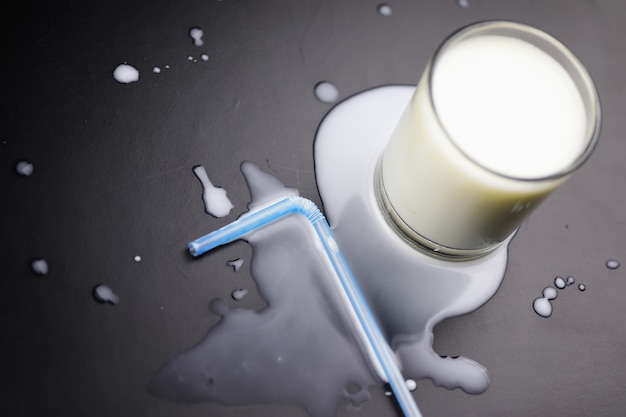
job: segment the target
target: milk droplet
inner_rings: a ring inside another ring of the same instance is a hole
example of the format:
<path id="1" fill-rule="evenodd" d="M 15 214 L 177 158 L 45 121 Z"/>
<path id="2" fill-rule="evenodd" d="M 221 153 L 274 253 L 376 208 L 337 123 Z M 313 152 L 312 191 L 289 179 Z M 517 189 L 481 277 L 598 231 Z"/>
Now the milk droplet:
<path id="1" fill-rule="evenodd" d="M 153 67 L 152 71 L 154 72 L 152 73 L 157 73 L 157 74 L 161 72 L 161 71 L 160 67 L 156 66 L 154 67 Z"/>
<path id="2" fill-rule="evenodd" d="M 215 217 L 226 217 L 234 206 L 228 198 L 226 191 L 222 188 L 214 186 L 211 182 L 204 167 L 200 165 L 193 167 L 193 172 L 200 181 L 203 187 L 203 198 L 205 206 L 205 212 Z"/>
<path id="3" fill-rule="evenodd" d="M 392 9 L 389 5 L 385 3 L 382 3 L 378 5 L 377 10 L 379 14 L 386 17 L 391 15 L 392 13 Z"/>
<path id="4" fill-rule="evenodd" d="M 536 298 L 533 302 L 533 308 L 536 313 L 541 316 L 546 318 L 551 316 L 553 308 L 550 301 L 556 298 L 558 294 L 557 290 L 552 287 L 545 287 L 542 293 L 542 297 Z"/>
<path id="5" fill-rule="evenodd" d="M 203 37 L 203 32 L 201 28 L 197 27 L 192 27 L 189 31 L 189 35 L 193 40 L 193 44 L 196 46 L 202 46 L 203 44 L 202 35 Z"/>
<path id="6" fill-rule="evenodd" d="M 139 71 L 134 67 L 130 65 L 126 64 L 119 64 L 113 72 L 114 79 L 120 83 L 126 84 L 138 81 L 139 77 Z"/>
<path id="7" fill-rule="evenodd" d="M 193 61 L 194 60 L 193 56 L 189 55 L 187 58 L 188 61 Z"/>
<path id="8" fill-rule="evenodd" d="M 576 279 L 572 276 L 568 276 L 567 279 L 566 283 L 568 286 L 574 284 L 575 280 Z"/>
<path id="9" fill-rule="evenodd" d="M 565 280 L 562 277 L 558 276 L 557 276 L 554 281 L 554 285 L 559 289 L 564 289 L 566 286 L 567 285 Z"/>
<path id="10" fill-rule="evenodd" d="M 141 256 L 137 255 L 134 257 L 134 261 L 136 262 L 140 262 L 142 260 Z"/>
<path id="11" fill-rule="evenodd" d="M 165 69 L 169 69 L 171 67 L 169 65 L 165 65 Z"/>
<path id="12" fill-rule="evenodd" d="M 393 392 L 392 391 L 388 391 L 388 390 L 384 392 L 384 395 L 388 397 L 389 397 L 393 395 Z"/>
<path id="13" fill-rule="evenodd" d="M 468 0 L 457 0 L 456 2 L 458 6 L 465 9 L 469 7 L 470 5 L 470 1 Z"/>
<path id="14" fill-rule="evenodd" d="M 405 382 L 406 385 L 410 392 L 411 391 L 415 391 L 417 388 L 417 384 L 415 380 L 411 379 L 407 379 Z"/>
<path id="15" fill-rule="evenodd" d="M 32 173 L 34 168 L 32 164 L 29 161 L 23 160 L 16 162 L 15 171 L 21 176 L 30 176 Z"/>
<path id="16" fill-rule="evenodd" d="M 612 259 L 606 261 L 606 267 L 613 270 L 617 269 L 621 265 L 619 261 Z"/>
<path id="17" fill-rule="evenodd" d="M 209 55 L 205 53 L 201 55 L 201 59 L 204 61 L 208 61 L 209 59 Z"/>
<path id="18" fill-rule="evenodd" d="M 578 288 L 581 291 L 585 291 L 586 289 L 586 285 L 584 284 L 580 284 L 579 283 Z"/>
<path id="19" fill-rule="evenodd" d="M 237 258 L 239 259 L 232 260 L 227 262 L 227 265 L 233 267 L 234 271 L 237 272 L 239 271 L 244 262 L 241 258 Z"/>
<path id="20" fill-rule="evenodd" d="M 42 276 L 47 275 L 49 268 L 46 260 L 42 258 L 36 258 L 31 261 L 30 267 L 31 265 L 31 270 L 36 274 Z"/>
<path id="21" fill-rule="evenodd" d="M 331 82 L 323 81 L 316 84 L 314 88 L 314 92 L 316 97 L 322 102 L 327 103 L 332 103 L 338 100 L 339 94 L 337 89 Z"/>
<path id="22" fill-rule="evenodd" d="M 248 294 L 248 290 L 244 288 L 240 288 L 242 289 L 237 289 L 232 291 L 231 296 L 234 300 L 238 301 L 242 299 Z"/>
<path id="23" fill-rule="evenodd" d="M 119 301 L 119 297 L 115 294 L 111 288 L 104 284 L 100 284 L 95 286 L 92 292 L 92 294 L 95 300 L 100 303 L 104 303 L 117 304 Z"/>
<path id="24" fill-rule="evenodd" d="M 551 316 L 552 312 L 552 306 L 548 300 L 544 298 L 540 297 L 541 298 L 536 298 L 533 303 L 533 308 L 536 313 L 541 316 L 546 318 Z"/>
<path id="25" fill-rule="evenodd" d="M 542 293 L 545 298 L 549 300 L 551 300 L 556 299 L 558 294 L 556 290 L 552 287 L 545 287 Z"/>

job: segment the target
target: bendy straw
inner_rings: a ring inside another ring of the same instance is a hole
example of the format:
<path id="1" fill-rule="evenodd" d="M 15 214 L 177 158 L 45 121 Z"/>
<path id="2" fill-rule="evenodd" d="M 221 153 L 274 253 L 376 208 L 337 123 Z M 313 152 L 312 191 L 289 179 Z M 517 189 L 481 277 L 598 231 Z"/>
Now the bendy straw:
<path id="1" fill-rule="evenodd" d="M 303 215 L 309 222 L 313 228 L 337 277 L 344 294 L 348 299 L 352 312 L 356 317 L 362 344 L 372 351 L 378 363 L 372 364 L 382 371 L 391 387 L 403 412 L 406 417 L 421 417 L 421 414 L 411 394 L 399 369 L 393 353 L 383 336 L 361 292 L 324 216 L 315 204 L 310 200 L 300 197 L 292 196 L 283 199 L 264 208 L 245 215 L 233 222 L 188 244 L 189 251 L 195 258 L 219 246 L 224 245 L 241 238 L 247 234 L 281 219 L 289 215 L 298 214 Z"/>

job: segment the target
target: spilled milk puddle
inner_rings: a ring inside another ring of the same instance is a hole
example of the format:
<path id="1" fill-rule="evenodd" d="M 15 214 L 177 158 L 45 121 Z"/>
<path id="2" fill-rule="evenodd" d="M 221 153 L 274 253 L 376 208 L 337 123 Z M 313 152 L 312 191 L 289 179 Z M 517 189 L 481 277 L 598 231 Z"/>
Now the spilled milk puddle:
<path id="1" fill-rule="evenodd" d="M 294 403 L 304 407 L 312 417 L 334 417 L 341 400 L 359 405 L 370 397 L 366 387 L 379 383 L 358 343 L 347 314 L 331 281 L 326 264 L 305 221 L 295 215 L 253 232 L 246 239 L 254 251 L 250 263 L 251 274 L 268 306 L 260 312 L 242 308 L 228 308 L 225 300 L 216 299 L 211 302 L 211 311 L 222 318 L 200 342 L 163 365 L 150 381 L 149 390 L 153 395 L 180 402 L 215 402 L 227 405 L 255 405 L 273 403 Z M 252 194 L 251 210 L 270 201 L 297 194 L 297 190 L 285 188 L 278 180 L 245 162 L 241 167 Z"/>

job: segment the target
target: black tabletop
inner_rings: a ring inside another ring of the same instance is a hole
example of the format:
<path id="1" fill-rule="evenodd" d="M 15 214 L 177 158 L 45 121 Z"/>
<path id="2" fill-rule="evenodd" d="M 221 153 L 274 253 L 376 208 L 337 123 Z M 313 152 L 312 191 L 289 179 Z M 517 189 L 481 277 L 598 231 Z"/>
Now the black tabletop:
<path id="1" fill-rule="evenodd" d="M 209 301 L 220 296 L 233 306 L 261 311 L 266 305 L 249 273 L 251 248 L 241 240 L 197 261 L 187 253 L 186 242 L 235 220 L 251 199 L 239 165 L 248 160 L 322 207 L 315 180 L 313 143 L 318 125 L 333 105 L 316 99 L 313 86 L 325 80 L 337 87 L 340 101 L 368 88 L 392 84 L 415 85 L 432 52 L 447 35 L 467 23 L 488 19 L 512 19 L 534 25 L 557 37 L 573 50 L 592 74 L 602 100 L 603 124 L 599 146 L 586 165 L 561 187 L 524 223 L 510 246 L 507 272 L 498 293 L 479 311 L 442 322 L 435 328 L 434 350 L 443 355 L 464 355 L 488 368 L 492 386 L 481 396 L 437 387 L 423 379 L 413 394 L 425 416 L 492 415 L 527 416 L 617 416 L 626 413 L 626 313 L 624 268 L 608 269 L 606 260 L 626 261 L 625 121 L 626 4 L 610 0 L 588 2 L 471 0 L 389 1 L 390 13 L 380 12 L 377 1 L 78 1 L 23 3 L 4 13 L 6 33 L 2 57 L 2 115 L 0 119 L 1 255 L 2 392 L 1 415 L 160 416 L 305 416 L 305 411 L 291 404 L 230 407 L 215 403 L 179 404 L 150 395 L 146 387 L 155 371 L 167 360 L 198 342 L 220 318 L 208 310 Z M 225 189 L 234 207 L 226 217 L 215 218 L 205 213 L 200 183 L 191 168 L 202 164 L 213 183 Z M 400 414 L 381 386 L 373 386 L 370 398 L 357 409 L 341 403 L 337 415 L 378 416 Z M 557 276 L 574 277 L 576 284 L 559 291 L 551 318 L 544 318 L 533 312 L 532 303 Z M 138 81 L 123 84 L 114 78 L 114 69 L 124 62 L 138 71 Z M 93 289 L 102 284 L 119 298 L 116 303 L 98 303 Z M 250 290 L 240 301 L 230 297 L 236 287 Z M 242 268 L 236 272 L 226 262 L 242 258 Z M 200 27 L 202 46 L 197 41 L 189 32 Z"/>

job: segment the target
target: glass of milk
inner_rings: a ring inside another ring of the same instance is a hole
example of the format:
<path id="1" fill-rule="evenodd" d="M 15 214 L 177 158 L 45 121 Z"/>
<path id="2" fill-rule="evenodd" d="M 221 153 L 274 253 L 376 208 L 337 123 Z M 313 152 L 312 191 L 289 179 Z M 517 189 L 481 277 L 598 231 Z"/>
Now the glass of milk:
<path id="1" fill-rule="evenodd" d="M 514 233 L 523 220 L 553 191 L 587 160 L 597 143 L 600 127 L 600 106 L 596 89 L 586 69 L 570 50 L 553 37 L 538 29 L 519 23 L 507 21 L 485 21 L 462 28 L 444 41 L 430 60 L 378 163 L 375 188 L 379 204 L 389 223 L 409 242 L 431 254 L 453 260 L 473 259 L 491 252 Z"/>

